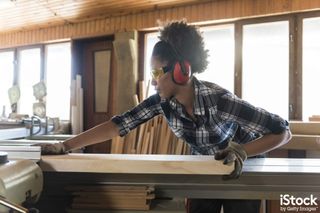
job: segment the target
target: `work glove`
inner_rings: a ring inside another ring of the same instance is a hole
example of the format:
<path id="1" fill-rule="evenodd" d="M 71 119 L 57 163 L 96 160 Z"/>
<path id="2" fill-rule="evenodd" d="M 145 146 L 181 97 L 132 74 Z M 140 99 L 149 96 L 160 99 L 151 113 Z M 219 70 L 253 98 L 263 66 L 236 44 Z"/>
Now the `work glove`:
<path id="1" fill-rule="evenodd" d="M 55 155 L 66 154 L 68 153 L 65 146 L 62 142 L 58 142 L 56 143 L 39 143 L 34 145 L 36 146 L 40 146 L 41 148 L 41 154 L 44 155 Z"/>
<path id="2" fill-rule="evenodd" d="M 215 155 L 215 159 L 218 160 L 223 160 L 223 164 L 229 164 L 233 162 L 235 167 L 233 172 L 229 175 L 224 175 L 223 178 L 225 180 L 235 179 L 239 178 L 242 172 L 243 164 L 244 162 L 247 158 L 247 154 L 243 147 L 240 144 L 230 141 L 227 147 L 223 150 L 218 151 Z"/>

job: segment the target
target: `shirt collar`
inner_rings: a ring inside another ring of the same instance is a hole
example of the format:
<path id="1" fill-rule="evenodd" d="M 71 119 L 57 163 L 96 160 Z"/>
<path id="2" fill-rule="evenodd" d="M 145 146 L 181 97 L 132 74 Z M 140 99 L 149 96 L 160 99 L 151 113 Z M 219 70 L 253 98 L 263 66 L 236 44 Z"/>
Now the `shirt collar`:
<path id="1" fill-rule="evenodd" d="M 202 84 L 199 80 L 194 77 L 193 78 L 193 85 L 195 90 L 195 94 L 194 101 L 193 111 L 195 115 L 205 115 L 205 104 L 203 98 L 204 91 L 207 89 L 205 85 Z"/>
<path id="2" fill-rule="evenodd" d="M 214 92 L 212 90 L 202 82 L 197 79 L 197 78 L 193 76 L 193 85 L 195 92 L 194 102 L 193 109 L 193 113 L 196 115 L 204 116 L 205 114 L 205 109 L 206 107 L 204 99 L 206 99 L 203 97 Z M 171 108 L 176 110 L 180 113 L 182 113 L 182 109 L 180 105 L 175 98 L 171 98 L 170 100 L 165 100 L 168 101 Z"/>

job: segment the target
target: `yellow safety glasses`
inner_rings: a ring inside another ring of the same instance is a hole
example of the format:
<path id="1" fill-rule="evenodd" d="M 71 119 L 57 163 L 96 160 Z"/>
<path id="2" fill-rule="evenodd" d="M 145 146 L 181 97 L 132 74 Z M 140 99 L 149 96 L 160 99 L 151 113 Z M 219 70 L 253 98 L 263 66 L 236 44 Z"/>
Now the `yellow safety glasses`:
<path id="1" fill-rule="evenodd" d="M 152 79 L 157 80 L 161 78 L 165 73 L 163 69 L 161 68 L 157 69 L 153 69 L 151 72 Z"/>

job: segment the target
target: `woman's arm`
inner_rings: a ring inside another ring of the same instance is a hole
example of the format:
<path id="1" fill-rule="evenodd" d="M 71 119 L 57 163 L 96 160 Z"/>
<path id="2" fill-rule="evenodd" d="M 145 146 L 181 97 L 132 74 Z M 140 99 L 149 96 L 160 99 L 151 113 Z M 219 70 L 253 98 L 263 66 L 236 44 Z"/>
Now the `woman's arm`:
<path id="1" fill-rule="evenodd" d="M 242 172 L 243 163 L 247 158 L 249 156 L 255 156 L 269 151 L 287 143 L 291 138 L 290 130 L 286 130 L 279 134 L 268 134 L 261 137 L 253 141 L 249 142 L 245 144 L 240 144 L 230 141 L 227 148 L 223 150 L 219 151 L 215 154 L 215 160 L 223 160 L 223 163 L 226 164 L 234 162 L 235 168 L 233 172 L 229 175 L 222 176 L 224 180 L 239 178 Z"/>
<path id="2" fill-rule="evenodd" d="M 284 133 L 276 134 L 270 134 L 264 135 L 261 137 L 257 139 L 242 145 L 248 156 L 248 157 L 252 156 L 256 156 L 256 155 L 265 153 L 283 145 L 287 143 L 288 143 L 291 138 L 291 134 L 290 130 L 286 130 L 282 132 Z"/>
<path id="3" fill-rule="evenodd" d="M 119 131 L 118 127 L 115 123 L 110 120 L 106 122 L 105 122 L 90 129 L 78 135 L 63 142 L 63 144 L 65 147 L 66 151 L 68 151 L 80 148 L 85 146 L 94 144 L 109 140 L 118 135 L 119 135 Z"/>
<path id="4" fill-rule="evenodd" d="M 41 150 L 42 154 L 63 154 L 69 151 L 105 141 L 111 139 L 117 135 L 124 136 L 132 130 L 141 124 L 149 120 L 155 116 L 161 113 L 160 100 L 159 96 L 153 95 L 148 98 L 141 103 L 137 106 L 130 110 L 120 115 L 112 117 L 112 119 L 94 127 L 80 134 L 61 143 L 50 144 L 46 143 L 38 144 L 37 145 L 41 146 Z"/>

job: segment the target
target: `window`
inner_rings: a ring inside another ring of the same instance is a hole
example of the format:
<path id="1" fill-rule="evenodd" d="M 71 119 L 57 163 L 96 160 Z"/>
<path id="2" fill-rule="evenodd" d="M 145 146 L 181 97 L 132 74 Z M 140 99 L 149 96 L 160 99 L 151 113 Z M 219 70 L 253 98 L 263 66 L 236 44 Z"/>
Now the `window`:
<path id="1" fill-rule="evenodd" d="M 320 100 L 319 96 L 320 86 L 319 82 L 320 76 L 320 63 L 319 59 L 320 51 L 320 18 L 319 17 L 315 18 L 307 18 L 303 20 L 303 47 L 302 66 L 302 70 L 303 78 L 302 76 L 303 84 L 303 90 L 302 94 L 303 100 L 303 120 L 308 121 L 308 118 L 313 115 L 320 115 Z"/>
<path id="2" fill-rule="evenodd" d="M 198 79 L 212 82 L 217 84 L 232 92 L 234 92 L 234 37 L 234 25 L 224 25 L 220 26 L 201 28 L 203 35 L 205 46 L 209 51 L 208 64 L 207 70 L 202 73 L 195 75 Z"/>
<path id="3" fill-rule="evenodd" d="M 5 52 L 0 52 L 0 103 L 1 110 L 1 114 L 3 109 L 4 106 L 6 115 L 7 117 L 11 111 L 11 108 L 8 95 L 8 89 L 13 85 L 14 71 L 14 51 L 9 51 Z M 1 117 L 2 113 L 0 116 Z"/>
<path id="4" fill-rule="evenodd" d="M 33 94 L 33 87 L 36 83 L 40 82 L 41 66 L 41 48 L 33 48 L 31 49 L 26 49 L 18 51 L 19 71 L 19 75 L 18 79 L 19 79 L 20 94 L 20 99 L 18 105 L 18 111 L 20 114 L 24 114 L 33 115 L 33 109 L 32 107 L 36 100 Z"/>
<path id="5" fill-rule="evenodd" d="M 288 107 L 289 101 L 288 97 L 289 91 L 289 21 L 279 21 L 278 22 L 244 25 L 243 28 L 243 56 L 242 79 L 242 98 L 256 106 L 261 107 L 286 119 L 288 119 Z"/>
<path id="6" fill-rule="evenodd" d="M 13 50 L 0 52 L 0 105 L 1 111 L 4 105 L 6 109 L 6 116 L 8 116 L 11 111 L 8 94 L 8 90 L 14 83 L 18 85 L 20 89 L 20 98 L 18 102 L 18 107 L 17 112 L 20 114 L 27 114 L 32 117 L 33 113 L 33 104 L 39 101 L 34 97 L 33 90 L 33 86 L 41 81 L 46 82 L 47 94 L 45 99 L 46 105 L 46 115 L 50 117 L 58 117 L 64 120 L 70 120 L 70 95 L 71 73 L 71 45 L 69 41 L 64 43 L 60 43 L 20 48 L 13 49 Z M 17 73 L 13 72 L 17 69 Z"/>
<path id="7" fill-rule="evenodd" d="M 151 59 L 152 51 L 154 46 L 159 40 L 158 35 L 159 37 L 159 33 L 148 33 L 147 35 L 146 33 L 145 42 L 146 45 L 145 50 L 145 63 L 144 67 L 145 73 L 145 78 L 146 83 L 150 82 L 150 86 L 148 92 L 147 90 L 148 96 L 155 94 L 156 92 L 152 86 L 151 83 L 151 74 L 150 76 L 151 68 Z"/>
<path id="8" fill-rule="evenodd" d="M 320 100 L 318 93 L 320 90 L 319 78 L 320 80 L 320 61 L 317 59 L 320 54 L 320 12 L 308 12 L 299 14 L 260 18 L 237 21 L 229 24 L 221 24 L 208 27 L 200 27 L 206 47 L 209 51 L 209 63 L 206 71 L 196 75 L 198 79 L 214 82 L 230 91 L 241 95 L 241 98 L 256 106 L 263 108 L 288 120 L 301 120 L 308 121 L 312 115 L 320 115 Z M 153 45 L 157 40 L 157 33 L 146 35 L 146 54 L 145 67 L 147 79 L 150 71 L 150 57 Z M 235 78 L 234 73 L 236 67 L 237 69 L 238 78 Z M 233 79 L 236 79 L 236 87 Z M 289 100 L 292 105 L 289 107 Z"/>
<path id="9" fill-rule="evenodd" d="M 59 44 L 46 45 L 46 83 L 47 87 L 46 110 L 47 116 L 52 117 L 59 117 L 60 119 L 69 120 L 70 115 L 70 98 L 71 66 L 71 50 L 70 43 L 57 43 Z"/>

